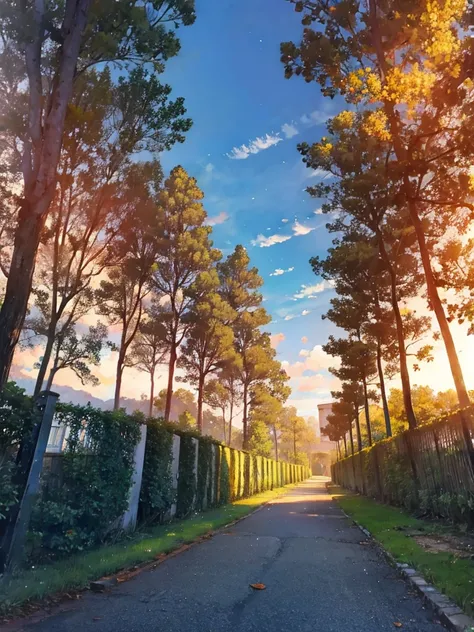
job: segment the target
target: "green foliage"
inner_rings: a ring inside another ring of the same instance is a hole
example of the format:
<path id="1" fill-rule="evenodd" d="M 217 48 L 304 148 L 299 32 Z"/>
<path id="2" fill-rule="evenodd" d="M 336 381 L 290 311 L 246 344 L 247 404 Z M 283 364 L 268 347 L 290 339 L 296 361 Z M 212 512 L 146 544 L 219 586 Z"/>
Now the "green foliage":
<path id="1" fill-rule="evenodd" d="M 179 466 L 178 492 L 177 513 L 177 518 L 184 518 L 189 516 L 195 507 L 197 487 L 196 474 L 194 470 L 196 459 L 196 451 L 198 447 L 192 436 L 182 434 L 181 436 Z"/>
<path id="2" fill-rule="evenodd" d="M 141 435 L 137 419 L 122 412 L 110 412 L 93 408 L 59 404 L 56 414 L 61 423 L 67 424 L 70 429 L 66 452 L 63 457 L 63 474 L 60 486 L 47 480 L 41 501 L 36 508 L 30 527 L 34 537 L 41 542 L 42 552 L 48 555 L 65 554 L 84 549 L 104 541 L 111 533 L 114 524 L 127 508 L 129 491 L 132 480 L 134 449 Z"/>
<path id="3" fill-rule="evenodd" d="M 199 512 L 211 505 L 212 484 L 211 473 L 211 467 L 213 455 L 213 442 L 212 442 L 204 438 L 199 439 L 198 466 L 198 477 L 196 495 L 196 507 Z"/>
<path id="4" fill-rule="evenodd" d="M 25 395 L 25 391 L 12 382 L 8 382 L 0 393 L 0 519 L 5 516 L 9 508 L 16 502 L 18 489 L 15 479 L 18 472 L 15 460 L 20 442 L 29 440 L 31 431 L 35 423 L 41 418 L 32 398 Z"/>
<path id="5" fill-rule="evenodd" d="M 167 513 L 176 499 L 172 484 L 172 455 L 173 435 L 161 420 L 152 419 L 147 422 L 147 433 L 142 483 L 140 494 L 139 517 L 140 522 L 151 523 L 163 522 Z"/>
<path id="6" fill-rule="evenodd" d="M 249 448 L 253 453 L 264 456 L 270 457 L 272 453 L 273 443 L 269 433 L 269 429 L 265 422 L 258 419 L 252 419 L 249 430 L 250 430 Z"/>
<path id="7" fill-rule="evenodd" d="M 219 488 L 220 492 L 219 499 L 220 504 L 224 504 L 230 501 L 231 495 L 230 484 L 231 486 L 231 470 L 230 466 L 231 460 L 231 450 L 227 447 L 221 447 L 220 474 L 220 479 Z"/>

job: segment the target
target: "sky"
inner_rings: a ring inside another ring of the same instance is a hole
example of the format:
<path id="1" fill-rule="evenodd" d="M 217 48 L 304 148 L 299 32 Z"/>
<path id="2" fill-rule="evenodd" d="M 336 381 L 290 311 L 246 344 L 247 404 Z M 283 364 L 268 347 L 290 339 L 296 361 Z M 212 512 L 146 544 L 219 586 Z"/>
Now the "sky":
<path id="1" fill-rule="evenodd" d="M 338 383 L 327 370 L 336 363 L 323 353 L 321 347 L 335 328 L 321 317 L 328 309 L 333 290 L 312 272 L 308 259 L 316 255 L 323 256 L 332 241 L 325 228 L 325 218 L 318 213 L 320 205 L 305 192 L 305 188 L 325 177 L 305 167 L 297 150 L 297 143 L 317 141 L 324 133 L 326 119 L 341 110 L 341 104 L 322 97 L 316 84 L 308 84 L 299 78 L 285 80 L 279 50 L 281 41 L 299 40 L 301 33 L 300 16 L 286 0 L 196 0 L 196 24 L 179 30 L 182 47 L 180 54 L 168 62 L 164 78 L 172 87 L 174 97 L 184 96 L 188 114 L 195 122 L 185 141 L 160 157 L 166 173 L 179 163 L 194 177 L 205 194 L 204 203 L 212 224 L 214 245 L 228 255 L 238 243 L 247 247 L 253 265 L 257 267 L 264 280 L 264 305 L 273 318 L 268 328 L 278 357 L 290 376 L 293 392 L 289 403 L 296 406 L 300 415 L 315 415 L 318 403 L 331 401 L 330 392 Z M 413 376 L 413 383 L 430 385 L 437 390 L 452 387 L 447 361 L 440 343 L 436 343 L 436 360 Z M 465 329 L 455 326 L 454 331 L 469 388 L 474 388 L 474 371 L 467 359 L 474 354 L 474 340 L 465 336 Z M 98 372 L 102 384 L 90 392 L 104 399 L 113 395 L 115 357 L 106 356 Z M 123 395 L 138 397 L 147 390 L 145 376 L 130 371 L 124 380 Z M 30 373 L 35 350 L 21 352 L 16 361 Z M 84 388 L 66 371 L 58 374 L 58 383 Z M 415 303 L 420 314 L 426 310 L 425 301 Z M 166 385 L 165 369 L 159 381 L 159 389 Z"/>

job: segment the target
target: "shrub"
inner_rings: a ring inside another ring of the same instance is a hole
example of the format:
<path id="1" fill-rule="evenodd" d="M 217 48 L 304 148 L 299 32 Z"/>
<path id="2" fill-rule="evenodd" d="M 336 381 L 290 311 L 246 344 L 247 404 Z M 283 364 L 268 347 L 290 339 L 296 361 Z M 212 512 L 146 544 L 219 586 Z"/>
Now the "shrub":
<path id="1" fill-rule="evenodd" d="M 128 507 L 128 498 L 133 474 L 134 450 L 140 436 L 138 419 L 121 412 L 112 412 L 86 407 L 58 404 L 56 413 L 61 422 L 69 425 L 70 433 L 63 459 L 62 486 L 49 485 L 46 479 L 42 497 L 33 515 L 30 527 L 34 537 L 48 555 L 71 553 L 102 542 L 115 530 L 121 528 L 117 521 Z"/>
<path id="2" fill-rule="evenodd" d="M 172 457 L 173 435 L 161 419 L 150 419 L 147 424 L 147 433 L 141 491 L 140 490 L 139 521 L 143 523 L 152 524 L 163 522 L 172 505 L 176 500 L 176 494 L 173 488 L 172 473 Z"/>
<path id="3" fill-rule="evenodd" d="M 181 437 L 179 467 L 178 493 L 177 512 L 177 517 L 182 518 L 187 517 L 193 510 L 195 506 L 197 485 L 196 477 L 194 472 L 196 452 L 196 443 L 192 436 L 183 434 Z"/>

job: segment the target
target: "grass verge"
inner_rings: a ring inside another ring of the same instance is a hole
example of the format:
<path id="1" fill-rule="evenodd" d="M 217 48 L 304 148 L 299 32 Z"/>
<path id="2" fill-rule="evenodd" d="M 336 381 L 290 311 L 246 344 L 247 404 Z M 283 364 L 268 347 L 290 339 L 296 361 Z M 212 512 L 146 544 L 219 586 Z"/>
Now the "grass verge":
<path id="1" fill-rule="evenodd" d="M 0 614 L 6 616 L 29 603 L 41 601 L 51 596 L 84 589 L 94 580 L 155 559 L 162 554 L 169 553 L 183 545 L 190 543 L 207 533 L 243 517 L 262 505 L 276 498 L 295 485 L 289 485 L 284 488 L 264 492 L 194 516 L 188 519 L 148 529 L 146 533 L 137 533 L 125 540 L 93 550 L 78 554 L 50 564 L 31 568 L 0 582 Z"/>
<path id="2" fill-rule="evenodd" d="M 429 534 L 446 532 L 447 527 L 415 518 L 401 510 L 352 493 L 337 486 L 330 486 L 329 491 L 347 514 L 368 530 L 377 541 L 400 563 L 407 563 L 421 573 L 426 579 L 454 601 L 469 615 L 474 615 L 474 560 L 464 559 L 447 552 L 430 552 L 421 547 L 414 539 L 407 534 L 407 530 L 419 530 Z"/>

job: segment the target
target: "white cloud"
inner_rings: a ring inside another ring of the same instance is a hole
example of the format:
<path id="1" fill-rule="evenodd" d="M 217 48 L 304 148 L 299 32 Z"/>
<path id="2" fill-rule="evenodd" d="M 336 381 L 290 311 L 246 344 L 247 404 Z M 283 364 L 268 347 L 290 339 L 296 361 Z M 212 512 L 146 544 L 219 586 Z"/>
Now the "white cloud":
<path id="1" fill-rule="evenodd" d="M 301 224 L 296 220 L 292 227 L 295 236 L 303 236 L 315 230 L 315 228 L 308 227 Z"/>
<path id="2" fill-rule="evenodd" d="M 213 226 L 225 223 L 229 218 L 229 215 L 224 211 L 223 211 L 217 215 L 218 216 L 208 217 L 205 223 L 209 226 Z"/>
<path id="3" fill-rule="evenodd" d="M 252 246 L 269 247 L 279 243 L 282 243 L 291 239 L 291 236 L 279 235 L 273 235 L 266 237 L 260 233 L 256 239 L 251 241 Z"/>
<path id="4" fill-rule="evenodd" d="M 318 169 L 307 170 L 306 174 L 306 178 L 320 178 L 325 179 L 331 177 L 332 175 L 330 172 L 320 168 L 316 168 Z"/>
<path id="5" fill-rule="evenodd" d="M 244 144 L 239 147 L 235 147 L 227 154 L 227 158 L 239 160 L 247 159 L 252 154 L 256 154 L 277 144 L 283 140 L 278 134 L 267 134 L 262 137 L 258 137 L 247 145 Z"/>
<path id="6" fill-rule="evenodd" d="M 322 282 L 315 285 L 308 286 L 306 285 L 302 285 L 300 290 L 292 296 L 295 299 L 310 298 L 314 298 L 316 294 L 323 292 L 326 288 L 326 283 Z"/>
<path id="7" fill-rule="evenodd" d="M 213 172 L 215 168 L 213 164 L 212 163 L 208 163 L 205 167 L 205 172 L 210 174 L 211 173 Z"/>
<path id="8" fill-rule="evenodd" d="M 291 315 L 289 314 L 284 317 L 285 322 L 286 321 L 289 321 L 295 318 L 295 315 Z"/>
<path id="9" fill-rule="evenodd" d="M 282 131 L 287 139 L 290 139 L 297 135 L 299 132 L 295 125 L 286 123 L 281 127 Z"/>
<path id="10" fill-rule="evenodd" d="M 300 120 L 303 124 L 311 126 L 318 125 L 322 124 L 326 122 L 330 116 L 327 111 L 316 110 L 310 113 L 309 115 L 305 114 L 300 117 Z"/>
<path id="11" fill-rule="evenodd" d="M 288 223 L 290 221 L 286 218 L 285 218 L 281 220 L 283 224 L 284 223 Z"/>
<path id="12" fill-rule="evenodd" d="M 282 243 L 289 240 L 293 237 L 303 236 L 306 235 L 314 230 L 320 227 L 307 227 L 295 220 L 294 224 L 292 226 L 293 235 L 273 235 L 266 237 L 260 233 L 256 239 L 252 240 L 251 243 L 254 246 L 267 247 L 272 246 L 278 243 Z"/>
<path id="13" fill-rule="evenodd" d="M 302 311 L 301 316 L 305 316 L 311 313 L 310 310 L 305 309 L 305 310 Z"/>
<path id="14" fill-rule="evenodd" d="M 319 374 L 318 375 L 303 377 L 299 382 L 297 390 L 299 392 L 312 392 L 322 390 L 320 389 L 327 390 L 331 389 L 331 385 L 334 381 L 334 378 L 329 378 L 326 376 Z"/>
<path id="15" fill-rule="evenodd" d="M 273 273 L 270 273 L 269 277 L 270 276 L 280 276 L 284 274 L 284 273 L 291 272 L 294 270 L 294 267 L 291 267 L 287 269 L 281 269 L 279 268 L 275 269 Z"/>
<path id="16" fill-rule="evenodd" d="M 305 344 L 308 342 L 308 338 L 305 336 L 304 335 L 301 339 L 301 341 L 304 345 Z"/>
<path id="17" fill-rule="evenodd" d="M 318 373 L 322 371 L 326 371 L 331 367 L 339 367 L 339 362 L 338 358 L 330 356 L 323 351 L 321 345 L 315 345 L 311 351 L 303 350 L 300 352 L 300 356 L 305 358 L 304 361 L 298 361 L 292 364 L 287 361 L 283 361 L 282 365 L 289 377 L 301 377 L 305 371 L 312 371 Z"/>
<path id="18" fill-rule="evenodd" d="M 285 335 L 282 333 L 278 333 L 270 336 L 270 341 L 273 348 L 276 349 L 279 344 L 285 340 Z"/>
<path id="19" fill-rule="evenodd" d="M 299 355 L 301 357 L 308 357 L 310 354 L 310 350 L 305 349 L 301 349 L 303 350 L 300 350 Z"/>
<path id="20" fill-rule="evenodd" d="M 322 208 L 319 208 L 314 211 L 315 216 L 316 215 L 322 215 L 323 213 L 323 212 Z"/>

